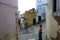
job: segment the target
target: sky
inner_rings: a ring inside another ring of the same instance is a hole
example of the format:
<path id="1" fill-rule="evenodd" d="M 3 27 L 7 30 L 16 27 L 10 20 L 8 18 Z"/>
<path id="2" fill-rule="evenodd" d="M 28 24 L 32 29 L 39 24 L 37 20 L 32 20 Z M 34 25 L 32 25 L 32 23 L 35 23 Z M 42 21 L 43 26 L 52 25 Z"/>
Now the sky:
<path id="1" fill-rule="evenodd" d="M 33 8 L 36 8 L 36 0 L 18 0 L 18 9 L 20 12 L 20 14 L 22 14 L 26 11 Z"/>

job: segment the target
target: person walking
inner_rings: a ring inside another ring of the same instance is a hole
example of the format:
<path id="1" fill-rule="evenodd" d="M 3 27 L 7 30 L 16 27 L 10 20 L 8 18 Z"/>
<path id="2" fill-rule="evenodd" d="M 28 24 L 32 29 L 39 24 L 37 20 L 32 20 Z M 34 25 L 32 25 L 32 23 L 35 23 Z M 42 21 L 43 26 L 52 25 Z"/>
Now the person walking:
<path id="1" fill-rule="evenodd" d="M 28 23 L 26 21 L 25 26 L 26 33 L 29 33 L 28 28 Z"/>
<path id="2" fill-rule="evenodd" d="M 39 36 L 39 40 L 42 40 L 42 25 L 40 25 Z"/>

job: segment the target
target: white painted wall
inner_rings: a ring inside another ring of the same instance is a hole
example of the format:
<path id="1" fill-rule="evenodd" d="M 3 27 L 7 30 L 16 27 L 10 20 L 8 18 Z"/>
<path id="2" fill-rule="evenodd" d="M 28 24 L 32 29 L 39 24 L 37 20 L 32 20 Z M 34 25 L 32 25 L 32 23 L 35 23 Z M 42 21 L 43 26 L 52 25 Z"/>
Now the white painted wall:
<path id="1" fill-rule="evenodd" d="M 58 24 L 52 15 L 53 13 L 53 3 L 52 5 L 53 1 L 54 0 L 47 0 L 48 5 L 46 7 L 46 21 L 47 31 L 46 29 L 48 38 L 50 40 L 50 37 L 56 38 L 57 34 L 58 26 Z"/>

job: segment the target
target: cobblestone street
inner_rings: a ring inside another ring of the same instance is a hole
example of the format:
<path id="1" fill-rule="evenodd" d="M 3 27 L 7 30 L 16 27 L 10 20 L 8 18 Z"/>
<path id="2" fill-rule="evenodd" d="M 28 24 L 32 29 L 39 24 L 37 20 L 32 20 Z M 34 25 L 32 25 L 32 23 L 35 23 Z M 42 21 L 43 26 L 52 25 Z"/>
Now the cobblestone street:
<path id="1" fill-rule="evenodd" d="M 19 40 L 38 40 L 39 36 L 38 38 L 39 26 L 40 24 L 44 25 L 42 27 L 43 30 L 41 31 L 43 32 L 42 35 L 42 40 L 46 40 L 46 25 L 44 21 L 43 23 L 42 23 L 35 25 L 32 26 L 28 28 L 29 32 L 30 33 L 25 33 L 25 29 L 24 31 L 20 30 L 18 33 L 18 36 Z"/>

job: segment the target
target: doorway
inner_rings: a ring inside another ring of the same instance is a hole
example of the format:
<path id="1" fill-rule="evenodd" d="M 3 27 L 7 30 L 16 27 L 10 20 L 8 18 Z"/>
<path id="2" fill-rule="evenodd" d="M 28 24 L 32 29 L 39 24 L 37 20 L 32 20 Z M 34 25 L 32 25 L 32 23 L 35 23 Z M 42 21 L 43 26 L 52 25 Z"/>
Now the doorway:
<path id="1" fill-rule="evenodd" d="M 33 21 L 33 25 L 36 25 L 36 19 L 34 17 Z"/>

